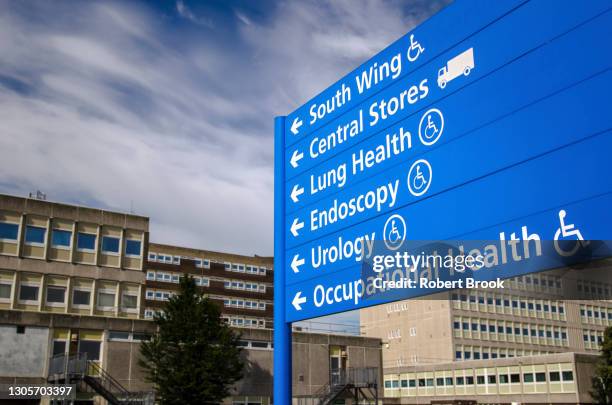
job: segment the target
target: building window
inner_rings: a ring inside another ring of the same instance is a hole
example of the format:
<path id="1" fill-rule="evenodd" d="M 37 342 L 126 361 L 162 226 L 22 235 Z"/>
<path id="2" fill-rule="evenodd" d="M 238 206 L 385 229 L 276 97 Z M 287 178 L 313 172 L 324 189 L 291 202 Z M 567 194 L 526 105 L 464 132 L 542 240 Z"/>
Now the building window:
<path id="1" fill-rule="evenodd" d="M 53 341 L 53 345 L 52 352 L 53 356 L 64 355 L 66 352 L 66 341 L 60 340 L 55 340 Z"/>
<path id="2" fill-rule="evenodd" d="M 99 291 L 98 294 L 97 306 L 100 308 L 113 308 L 115 305 L 115 294 L 114 292 L 106 291 Z"/>
<path id="3" fill-rule="evenodd" d="M 90 300 L 91 292 L 87 290 L 86 290 L 77 289 L 73 290 L 73 305 L 78 306 L 76 305 L 89 306 L 90 304 Z"/>
<path id="4" fill-rule="evenodd" d="M 39 287 L 38 285 L 30 284 L 21 284 L 20 289 L 19 296 L 19 300 L 22 301 L 38 301 L 38 297 Z"/>
<path id="5" fill-rule="evenodd" d="M 40 245 L 44 245 L 45 241 L 46 229 L 43 227 L 34 226 L 28 225 L 26 228 L 25 239 L 26 244 Z"/>
<path id="6" fill-rule="evenodd" d="M 563 381 L 573 381 L 573 372 L 571 371 L 563 371 L 562 373 L 562 377 Z"/>
<path id="7" fill-rule="evenodd" d="M 535 378 L 536 382 L 546 382 L 546 373 L 542 372 L 538 372 L 535 374 Z"/>
<path id="8" fill-rule="evenodd" d="M 108 338 L 109 341 L 129 341 L 130 339 L 130 334 L 129 332 L 119 331 L 109 331 Z"/>
<path id="9" fill-rule="evenodd" d="M 532 373 L 524 373 L 523 376 L 523 382 L 526 383 L 533 383 L 534 381 L 534 374 Z"/>
<path id="10" fill-rule="evenodd" d="M 550 372 L 549 374 L 549 378 L 551 382 L 559 382 L 560 380 L 560 373 L 558 372 Z"/>
<path id="11" fill-rule="evenodd" d="M 77 249 L 85 251 L 94 251 L 96 246 L 96 235 L 87 233 L 79 232 L 77 235 Z"/>
<path id="12" fill-rule="evenodd" d="M 0 240 L 7 241 L 17 241 L 19 226 L 18 224 L 4 222 L 0 222 Z"/>
<path id="13" fill-rule="evenodd" d="M 181 260 L 181 257 L 179 256 L 174 256 L 172 260 L 172 263 L 176 265 L 179 265 Z"/>
<path id="14" fill-rule="evenodd" d="M 11 296 L 11 289 L 12 285 L 7 283 L 2 282 L 1 284 L 0 282 L 0 300 L 7 301 L 5 300 L 10 300 Z"/>
<path id="15" fill-rule="evenodd" d="M 139 240 L 127 239 L 126 242 L 125 253 L 127 256 L 136 257 L 140 257 L 141 255 L 141 241 Z"/>
<path id="16" fill-rule="evenodd" d="M 79 353 L 87 353 L 87 361 L 92 360 L 96 361 L 100 359 L 100 350 L 101 342 L 99 341 L 79 340 Z"/>
<path id="17" fill-rule="evenodd" d="M 151 271 L 147 271 L 146 279 L 149 280 L 153 280 L 151 281 L 155 280 L 155 272 Z"/>
<path id="18" fill-rule="evenodd" d="M 52 247 L 57 248 L 69 248 L 71 245 L 72 232 L 71 231 L 56 229 L 52 229 Z"/>
<path id="19" fill-rule="evenodd" d="M 115 237 L 107 236 L 103 236 L 102 239 L 102 253 L 118 254 L 119 252 L 119 245 L 120 241 L 119 238 Z"/>
<path id="20" fill-rule="evenodd" d="M 156 261 L 157 259 L 157 254 L 152 252 L 151 251 L 148 255 L 148 260 L 151 261 Z"/>
<path id="21" fill-rule="evenodd" d="M 137 295 L 127 294 L 123 294 L 122 297 L 122 306 L 124 309 L 131 310 L 136 309 L 137 307 L 138 298 Z"/>
<path id="22" fill-rule="evenodd" d="M 46 293 L 46 300 L 47 304 L 65 304 L 65 296 L 66 288 L 61 286 L 47 286 Z"/>

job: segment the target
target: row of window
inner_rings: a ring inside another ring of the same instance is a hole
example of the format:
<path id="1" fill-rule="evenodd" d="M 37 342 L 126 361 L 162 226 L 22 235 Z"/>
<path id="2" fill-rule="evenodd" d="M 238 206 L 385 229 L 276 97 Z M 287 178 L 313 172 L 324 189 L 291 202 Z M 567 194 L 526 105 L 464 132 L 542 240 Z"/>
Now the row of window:
<path id="1" fill-rule="evenodd" d="M 517 384 L 544 383 L 549 382 L 553 383 L 558 382 L 570 382 L 574 381 L 573 371 L 566 371 L 534 372 L 523 373 L 495 374 L 490 375 L 474 376 L 441 377 L 433 378 L 404 379 L 398 380 L 385 380 L 384 385 L 386 389 L 436 387 L 474 385 Z"/>
<path id="2" fill-rule="evenodd" d="M 224 264 L 225 270 L 242 273 L 249 274 L 266 275 L 267 267 L 260 267 L 252 265 L 248 265 L 239 263 L 233 263 L 225 262 Z M 178 265 L 181 263 L 181 256 L 175 255 L 170 255 L 161 253 L 149 252 L 148 257 L 148 261 L 154 262 Z M 201 258 L 193 258 L 197 267 L 204 268 L 210 268 L 210 260 Z"/>
<path id="3" fill-rule="evenodd" d="M 583 341 L 585 344 L 585 348 L 590 349 L 600 349 L 603 342 L 603 331 L 589 330 L 583 330 Z"/>
<path id="4" fill-rule="evenodd" d="M 46 242 L 46 227 L 27 225 L 25 228 L 24 240 L 26 244 L 36 246 L 44 246 Z M 59 229 L 51 229 L 51 247 L 59 249 L 72 249 L 72 231 Z M 93 252 L 96 250 L 97 234 L 82 232 L 77 232 L 76 242 L 78 251 Z M 4 241 L 17 242 L 18 234 L 19 224 L 4 222 L 0 222 L 0 240 Z M 101 253 L 118 255 L 120 251 L 120 238 L 113 236 L 102 236 L 101 241 Z M 142 253 L 142 244 L 140 240 L 132 239 L 126 239 L 124 252 L 127 256 L 140 257 Z"/>
<path id="5" fill-rule="evenodd" d="M 612 308 L 607 307 L 603 307 L 580 305 L 580 314 L 582 323 L 601 324 L 608 325 L 612 324 Z"/>
<path id="6" fill-rule="evenodd" d="M 248 300 L 244 299 L 224 299 L 224 306 L 227 307 L 241 308 L 259 310 L 266 310 L 266 303 L 261 301 Z"/>
<path id="7" fill-rule="evenodd" d="M 225 262 L 224 264 L 226 272 L 229 271 L 249 274 L 253 274 L 266 275 L 267 267 L 259 267 L 251 265 L 247 265 L 238 263 L 233 263 Z"/>
<path id="8" fill-rule="evenodd" d="M 234 316 L 222 316 L 222 319 L 229 325 L 233 327 L 261 328 L 265 328 L 265 319 Z"/>
<path id="9" fill-rule="evenodd" d="M 146 278 L 147 280 L 152 281 L 165 282 L 178 284 L 182 275 L 181 273 L 172 273 L 157 271 L 147 271 Z M 201 286 L 208 287 L 210 284 L 210 280 L 205 277 L 193 276 L 196 285 Z"/>
<path id="10" fill-rule="evenodd" d="M 149 300 L 168 301 L 171 297 L 175 295 L 175 293 L 171 291 L 157 290 L 147 289 L 146 292 L 146 299 Z"/>
<path id="11" fill-rule="evenodd" d="M 148 261 L 162 263 L 178 265 L 180 265 L 181 260 L 181 256 L 176 256 L 164 254 L 159 253 L 149 252 L 148 257 Z"/>
<path id="12" fill-rule="evenodd" d="M 270 341 L 264 341 L 244 340 L 239 340 L 238 342 L 238 346 L 244 348 L 250 349 L 265 350 L 273 350 L 273 343 Z"/>
<path id="13" fill-rule="evenodd" d="M 22 282 L 18 287 L 17 295 L 19 304 L 31 305 L 40 303 L 40 295 L 44 295 L 44 303 L 48 306 L 65 306 L 67 297 L 67 287 L 59 285 L 47 285 L 43 294 L 41 294 L 41 287 L 40 282 Z M 74 308 L 89 308 L 91 304 L 91 289 L 82 287 L 76 287 L 72 289 L 72 299 L 71 303 Z M 99 289 L 97 293 L 96 307 L 101 310 L 107 310 L 115 308 L 115 304 L 116 290 L 111 290 Z M 122 309 L 131 312 L 135 311 L 138 305 L 138 297 L 136 293 L 126 292 L 122 293 L 120 305 Z M 9 302 L 11 299 L 11 284 L 4 281 L 0 282 L 0 302 Z"/>
<path id="14" fill-rule="evenodd" d="M 453 322 L 453 327 L 455 331 L 462 333 L 463 337 L 491 340 L 500 340 L 500 335 L 511 336 L 516 340 L 523 340 L 531 338 L 540 338 L 553 339 L 557 340 L 556 344 L 563 345 L 567 345 L 568 334 L 567 333 L 567 328 L 537 324 L 532 324 L 509 322 L 495 320 L 477 319 L 460 317 L 456 317 Z M 531 343 L 540 343 L 544 344 L 547 342 L 538 342 L 531 339 Z M 474 336 L 475 332 L 478 335 Z"/>
<path id="15" fill-rule="evenodd" d="M 584 280 L 577 280 L 577 291 L 583 294 L 587 299 L 599 298 L 608 300 L 612 298 L 612 284 L 608 283 L 600 282 L 591 282 Z"/>
<path id="16" fill-rule="evenodd" d="M 555 289 L 559 290 L 562 289 L 562 280 L 560 276 L 540 274 L 530 274 L 527 275 L 515 277 L 509 280 L 509 283 L 511 287 L 521 290 L 542 290 L 546 291 L 550 289 Z"/>
<path id="17" fill-rule="evenodd" d="M 117 331 L 109 331 L 107 340 L 111 341 L 136 342 L 147 341 L 151 339 L 151 335 L 144 333 L 133 332 Z"/>
<path id="18" fill-rule="evenodd" d="M 538 300 L 519 297 L 502 296 L 495 294 L 482 294 L 478 295 L 474 294 L 463 294 L 453 293 L 451 297 L 453 301 L 467 303 L 485 305 L 491 307 L 518 309 L 543 313 L 565 315 L 565 310 L 564 303 L 560 301 Z"/>
<path id="19" fill-rule="evenodd" d="M 252 282 L 246 282 L 235 280 L 226 280 L 224 283 L 224 289 L 242 290 L 254 292 L 258 292 L 265 293 L 266 291 L 266 285 Z"/>
<path id="20" fill-rule="evenodd" d="M 540 355 L 554 353 L 554 352 L 545 351 L 527 350 L 510 348 L 506 348 L 457 345 L 455 348 L 455 360 L 482 360 L 502 358 L 510 358 L 535 355 Z"/>

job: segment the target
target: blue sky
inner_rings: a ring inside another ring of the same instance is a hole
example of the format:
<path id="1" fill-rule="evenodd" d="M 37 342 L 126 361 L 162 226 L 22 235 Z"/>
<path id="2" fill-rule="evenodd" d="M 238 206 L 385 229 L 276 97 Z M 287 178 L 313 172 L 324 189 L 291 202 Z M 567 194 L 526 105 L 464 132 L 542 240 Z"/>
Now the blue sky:
<path id="1" fill-rule="evenodd" d="M 448 0 L 382 1 L 339 0 L 329 1 L 153 1 L 0 1 L 0 192 L 23 195 L 40 188 L 52 200 L 133 212 L 151 217 L 151 241 L 246 254 L 272 255 L 273 245 L 273 117 L 290 112 L 444 6 Z"/>

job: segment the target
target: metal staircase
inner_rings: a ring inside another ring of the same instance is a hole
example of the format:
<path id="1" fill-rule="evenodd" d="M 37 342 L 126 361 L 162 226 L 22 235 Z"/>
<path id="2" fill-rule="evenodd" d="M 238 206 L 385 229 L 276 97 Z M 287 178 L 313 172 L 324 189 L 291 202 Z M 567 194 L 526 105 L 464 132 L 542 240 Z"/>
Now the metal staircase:
<path id="1" fill-rule="evenodd" d="M 336 399 L 353 399 L 355 404 L 359 403 L 363 400 L 370 400 L 378 404 L 378 368 L 346 368 L 348 369 L 332 370 L 330 378 L 330 383 L 324 386 L 316 395 L 318 399 L 318 405 L 328 405 L 333 404 Z"/>
<path id="2" fill-rule="evenodd" d="M 92 389 L 106 400 L 112 405 L 153 405 L 155 396 L 152 392 L 130 392 L 124 387 L 95 361 L 87 360 L 87 353 L 80 353 L 73 355 L 58 355 L 51 358 L 49 367 L 48 382 L 52 384 L 75 384 L 80 387 L 83 384 Z"/>

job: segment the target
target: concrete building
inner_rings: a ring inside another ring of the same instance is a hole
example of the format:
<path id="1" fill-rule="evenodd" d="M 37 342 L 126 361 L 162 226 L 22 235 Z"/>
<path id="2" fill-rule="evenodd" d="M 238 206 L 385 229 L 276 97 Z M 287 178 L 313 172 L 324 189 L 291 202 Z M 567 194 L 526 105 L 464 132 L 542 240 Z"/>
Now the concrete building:
<path id="1" fill-rule="evenodd" d="M 155 324 L 150 321 L 155 311 L 163 310 L 164 302 L 177 290 L 180 277 L 186 274 L 193 276 L 202 291 L 220 306 L 223 318 L 242 334 L 241 343 L 247 366 L 244 377 L 233 389 L 233 394 L 225 403 L 235 405 L 264 405 L 272 403 L 272 367 L 273 259 L 268 257 L 246 256 L 149 243 L 149 219 L 145 217 L 0 194 L 0 386 L 8 384 L 41 384 L 65 379 L 67 369 L 84 364 L 83 372 L 92 379 L 80 381 L 76 404 L 105 404 L 109 393 L 116 397 L 130 395 L 146 404 L 151 389 L 138 365 L 140 343 L 155 333 Z M 294 339 L 294 392 L 298 402 L 307 399 L 312 401 L 332 391 L 332 380 L 352 370 L 374 370 L 375 380 L 381 381 L 381 339 L 318 334 L 296 333 Z"/>
<path id="2" fill-rule="evenodd" d="M 484 403 L 551 403 L 538 394 L 554 395 L 566 392 L 571 395 L 554 396 L 554 403 L 566 403 L 589 402 L 591 364 L 598 353 L 605 327 L 612 325 L 611 279 L 608 262 L 596 263 L 589 269 L 563 269 L 528 275 L 509 280 L 504 290 L 460 290 L 436 294 L 426 299 L 401 301 L 360 311 L 362 329 L 366 336 L 382 338 L 385 343 L 383 351 L 385 383 L 385 397 L 395 398 L 402 403 L 413 403 L 415 393 L 421 403 L 438 403 L 440 395 Z M 477 383 L 469 390 L 457 388 L 456 379 L 458 375 L 470 375 L 470 381 L 478 377 L 481 369 L 497 370 L 501 366 L 515 368 L 521 376 L 514 389 L 508 391 L 497 378 L 495 392 L 496 398 L 481 396 Z M 540 390 L 546 388 L 546 392 L 530 391 L 532 381 L 523 381 L 521 364 L 537 365 L 543 371 L 561 371 L 561 381 L 536 381 Z M 571 371 L 572 380 L 564 381 L 564 371 Z M 417 386 L 424 377 L 426 386 Z M 561 391 L 557 391 L 557 386 L 566 387 Z"/>

